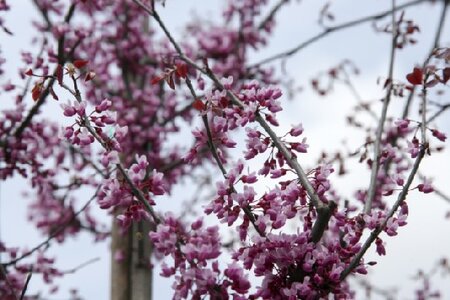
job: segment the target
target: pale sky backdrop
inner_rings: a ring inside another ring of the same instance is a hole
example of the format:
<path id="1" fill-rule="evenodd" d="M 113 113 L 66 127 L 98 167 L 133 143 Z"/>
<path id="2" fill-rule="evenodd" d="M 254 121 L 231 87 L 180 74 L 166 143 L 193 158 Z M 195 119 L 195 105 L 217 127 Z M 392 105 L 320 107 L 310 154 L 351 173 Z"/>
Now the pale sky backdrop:
<path id="1" fill-rule="evenodd" d="M 348 128 L 344 120 L 355 101 L 345 86 L 337 87 L 331 97 L 319 98 L 310 90 L 309 79 L 319 72 L 337 64 L 348 57 L 360 68 L 361 74 L 353 81 L 363 99 L 379 99 L 384 93 L 376 81 L 387 74 L 390 37 L 384 34 L 374 34 L 370 22 L 334 34 L 305 49 L 287 61 L 288 72 L 304 90 L 283 107 L 287 110 L 281 114 L 279 132 L 283 132 L 289 125 L 303 123 L 310 147 L 309 154 L 300 157 L 300 162 L 311 168 L 322 149 L 332 150 L 342 146 L 342 140 L 346 138 L 351 149 L 355 149 L 362 142 L 359 133 Z M 413 191 L 408 198 L 410 213 L 407 226 L 399 229 L 399 235 L 394 238 L 385 237 L 387 253 L 386 257 L 379 257 L 370 249 L 365 261 L 374 260 L 378 263 L 366 277 L 379 288 L 399 287 L 398 299 L 413 299 L 416 283 L 411 279 L 419 268 L 429 271 L 439 258 L 446 256 L 450 259 L 450 220 L 444 218 L 450 208 L 450 204 L 435 196 L 426 195 Z M 48 295 L 48 290 L 37 275 L 33 277 L 30 284 L 30 291 L 40 291 L 51 300 L 68 299 L 70 289 L 76 287 L 84 299 L 109 299 L 109 259 L 108 243 L 93 244 L 88 234 L 83 234 L 61 245 L 53 243 L 49 252 L 57 258 L 57 265 L 63 269 L 69 269 L 98 256 L 99 261 L 57 281 L 61 291 L 54 295 Z M 276 19 L 279 23 L 268 48 L 258 53 L 254 53 L 252 59 L 256 61 L 294 46 L 319 32 L 317 24 L 318 12 L 324 1 L 293 1 L 281 10 Z M 10 246 L 33 246 L 44 240 L 26 220 L 25 201 L 21 195 L 26 183 L 20 177 L 6 182 L 0 182 L 0 236 Z M 0 33 L 2 56 L 7 58 L 6 77 L 17 76 L 17 66 L 21 66 L 20 51 L 24 49 L 37 52 L 30 44 L 33 31 L 30 21 L 39 17 L 29 0 L 10 0 L 11 12 L 6 15 L 6 25 L 15 33 L 13 38 Z M 422 44 L 399 51 L 394 73 L 396 78 L 403 79 L 413 66 L 422 62 L 429 50 L 441 4 L 431 7 L 426 3 L 407 10 L 406 17 L 413 17 L 422 30 L 417 36 Z M 166 8 L 160 10 L 161 16 L 175 36 L 195 11 L 198 16 L 205 17 L 218 16 L 218 8 L 226 2 L 217 0 L 167 0 Z M 337 0 L 332 2 L 331 10 L 336 16 L 336 24 L 390 8 L 391 0 L 369 0 L 363 1 Z M 437 188 L 450 195 L 449 178 L 450 155 L 447 151 L 424 159 L 422 172 L 430 177 Z M 361 165 L 350 166 L 362 171 L 336 180 L 340 193 L 350 199 L 355 188 L 368 186 L 369 174 Z M 158 208 L 165 210 L 180 211 L 180 203 L 186 199 L 186 187 L 180 186 L 170 198 L 162 197 L 158 200 Z M 153 299 L 167 299 L 171 298 L 170 280 L 162 279 L 156 274 L 154 284 L 156 293 Z M 440 287 L 444 294 L 442 299 L 450 299 L 450 277 L 442 278 L 435 276 L 431 285 Z M 436 124 L 450 137 L 450 122 L 448 113 L 442 116 Z M 45 110 L 61 113 L 58 103 L 49 100 Z M 450 23 L 448 19 L 443 34 L 445 45 L 449 47 Z M 0 108 L 10 107 L 11 100 L 1 96 Z M 95 214 L 109 223 L 105 213 L 95 208 Z M 397 117 L 399 112 L 392 109 L 391 115 Z M 397 100 L 391 104 L 394 108 L 401 103 Z M 361 294 L 357 299 L 365 299 Z M 382 299 L 374 295 L 373 299 Z M 396 1 L 400 4 L 406 1 Z"/>

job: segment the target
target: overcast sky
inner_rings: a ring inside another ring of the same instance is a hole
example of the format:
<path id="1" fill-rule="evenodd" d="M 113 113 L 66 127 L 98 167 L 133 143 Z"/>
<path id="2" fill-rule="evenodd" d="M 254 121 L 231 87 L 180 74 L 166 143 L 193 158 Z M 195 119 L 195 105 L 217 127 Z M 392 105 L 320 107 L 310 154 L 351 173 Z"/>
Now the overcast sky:
<path id="1" fill-rule="evenodd" d="M 390 36 L 374 34 L 370 23 L 334 34 L 299 53 L 287 62 L 288 73 L 303 87 L 303 92 L 285 106 L 289 108 L 282 115 L 280 133 L 291 124 L 303 123 L 310 148 L 309 155 L 300 157 L 301 163 L 311 167 L 322 149 L 332 150 L 342 146 L 342 140 L 346 138 L 354 149 L 361 143 L 361 136 L 346 126 L 345 118 L 355 101 L 345 87 L 338 87 L 330 97 L 320 98 L 310 91 L 308 80 L 319 71 L 324 70 L 350 57 L 362 71 L 354 83 L 363 99 L 378 99 L 383 92 L 381 86 L 377 85 L 377 78 L 386 76 L 388 67 L 389 44 Z M 428 271 L 438 259 L 450 253 L 450 221 L 443 218 L 450 209 L 450 204 L 437 197 L 412 192 L 408 199 L 410 214 L 407 226 L 400 229 L 397 238 L 387 238 L 387 256 L 379 258 L 370 250 L 365 261 L 376 260 L 378 263 L 367 277 L 380 288 L 395 286 L 400 288 L 399 299 L 411 299 L 415 285 L 411 278 L 420 267 Z M 53 300 L 67 299 L 69 289 L 76 287 L 85 299 L 109 299 L 109 260 L 108 243 L 94 244 L 88 235 L 83 234 L 62 245 L 52 245 L 49 251 L 57 257 L 57 265 L 63 269 L 70 269 L 92 258 L 99 257 L 99 261 L 65 277 L 56 283 L 60 286 L 60 293 L 48 297 Z M 294 1 L 281 11 L 277 19 L 280 23 L 268 48 L 253 55 L 252 60 L 257 61 L 278 52 L 292 47 L 321 31 L 317 25 L 318 11 L 324 1 L 305 1 Z M 21 194 L 26 183 L 20 178 L 0 183 L 0 229 L 1 239 L 6 241 L 8 246 L 33 246 L 43 240 L 26 221 L 26 211 Z M 37 51 L 29 46 L 33 31 L 29 21 L 38 17 L 29 0 L 8 1 L 13 9 L 6 15 L 6 25 L 15 33 L 13 38 L 0 33 L 1 54 L 8 60 L 6 77 L 15 76 L 20 65 L 20 53 L 22 49 Z M 422 5 L 407 11 L 406 17 L 413 17 L 420 24 L 422 34 L 417 35 L 422 45 L 405 49 L 399 53 L 394 76 L 401 79 L 426 57 L 433 36 L 439 10 L 439 6 Z M 167 0 L 167 5 L 160 13 L 172 32 L 178 32 L 192 15 L 194 9 L 199 16 L 219 16 L 218 9 L 226 1 L 210 0 Z M 336 24 L 388 8 L 391 1 L 359 1 L 334 1 L 331 10 L 336 14 Z M 429 157 L 424 160 L 422 171 L 434 180 L 434 185 L 450 195 L 448 169 L 442 166 L 450 166 L 450 157 L 448 153 Z M 367 186 L 370 178 L 360 165 L 353 165 L 362 171 L 337 180 L 341 193 L 350 199 L 355 188 Z M 161 208 L 180 211 L 179 200 L 185 200 L 184 187 L 179 187 Z M 154 299 L 170 299 L 170 282 L 155 276 L 156 294 Z M 47 288 L 43 286 L 41 280 L 36 276 L 31 280 L 30 291 L 42 290 L 47 296 Z M 437 124 L 441 130 L 450 135 L 450 124 L 448 115 L 444 115 Z M 450 285 L 450 278 L 436 278 L 432 282 L 442 287 Z M 0 109 L 10 106 L 11 101 L 2 97 Z M 96 209 L 95 214 L 109 223 L 108 216 Z M 448 21 L 442 37 L 450 37 L 450 25 Z M 52 109 L 60 111 L 58 104 L 49 104 Z M 398 116 L 400 112 L 393 110 L 391 115 Z M 448 291 L 442 299 L 450 299 Z M 444 45 L 450 46 L 447 38 Z M 393 103 L 394 108 L 400 104 Z M 405 1 L 397 1 L 399 5 Z"/>

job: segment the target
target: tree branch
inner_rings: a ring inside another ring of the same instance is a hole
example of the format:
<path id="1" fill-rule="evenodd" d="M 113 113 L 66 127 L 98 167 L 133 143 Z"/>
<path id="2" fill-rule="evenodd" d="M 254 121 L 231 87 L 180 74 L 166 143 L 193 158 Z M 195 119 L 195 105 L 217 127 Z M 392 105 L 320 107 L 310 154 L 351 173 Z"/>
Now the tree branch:
<path id="1" fill-rule="evenodd" d="M 447 10 L 447 8 L 450 2 L 450 0 L 445 0 L 443 1 L 443 5 L 436 32 L 434 39 L 434 41 L 429 53 L 426 59 L 423 63 L 422 65 L 422 69 L 426 67 L 426 66 L 429 62 L 435 49 L 439 47 L 444 23 L 446 18 Z M 402 119 L 406 119 L 408 117 L 410 108 L 415 92 L 415 86 L 413 86 L 408 96 L 408 98 L 405 105 L 402 116 Z"/>
<path id="2" fill-rule="evenodd" d="M 428 145 L 422 145 L 411 171 L 404 186 L 398 196 L 396 201 L 388 213 L 385 219 L 382 224 L 373 230 L 357 254 L 353 258 L 350 263 L 344 271 L 340 274 L 340 280 L 343 281 L 359 264 L 364 255 L 369 248 L 386 226 L 388 221 L 394 214 L 403 201 L 405 200 L 408 193 L 411 185 L 417 172 L 420 164 L 427 150 Z"/>
<path id="3" fill-rule="evenodd" d="M 275 146 L 283 155 L 288 163 L 295 171 L 301 184 L 305 189 L 309 197 L 311 202 L 318 212 L 318 219 L 315 221 L 322 225 L 314 225 L 311 240 L 319 241 L 326 227 L 321 223 L 328 223 L 332 210 L 336 205 L 332 202 L 328 205 L 322 203 L 308 179 L 306 174 L 297 161 L 269 125 L 257 111 L 255 114 L 255 119 L 263 128 L 270 137 Z M 242 109 L 245 105 L 230 91 L 225 89 L 224 87 L 214 73 L 206 66 L 206 71 L 194 62 L 185 56 L 181 48 L 172 36 L 159 16 L 156 11 L 152 10 L 147 7 L 139 0 L 133 0 L 134 2 L 154 18 L 162 29 L 182 60 L 209 77 L 220 90 L 226 90 L 227 96 L 231 99 L 232 103 Z M 225 173 L 223 169 L 221 173 Z"/>
<path id="4" fill-rule="evenodd" d="M 30 281 L 33 273 L 32 270 L 32 268 L 28 274 L 27 273 L 26 281 L 23 288 L 21 293 L 20 300 L 23 300 L 25 296 L 25 294 L 26 292 Z"/>
<path id="5" fill-rule="evenodd" d="M 264 29 L 264 28 L 266 25 L 268 23 L 273 19 L 277 12 L 281 9 L 283 5 L 289 2 L 289 0 L 280 0 L 270 11 L 269 13 L 262 21 L 258 26 L 259 31 L 260 30 Z"/>
<path id="6" fill-rule="evenodd" d="M 29 256 L 41 248 L 46 245 L 55 237 L 60 233 L 75 220 L 78 215 L 85 210 L 96 197 L 98 192 L 99 192 L 100 188 L 97 188 L 97 189 L 92 197 L 73 215 L 71 219 L 64 224 L 58 227 L 55 231 L 50 234 L 48 238 L 30 250 L 19 257 L 16 258 L 7 263 L 3 264 L 2 265 L 1 263 L 2 269 L 4 265 L 5 267 L 16 264 L 19 261 Z"/>
<path id="7" fill-rule="evenodd" d="M 56 80 L 56 76 L 51 78 L 46 87 L 41 94 L 39 98 L 35 104 L 31 109 L 25 118 L 19 126 L 14 132 L 14 137 L 18 139 L 22 134 L 24 130 L 28 127 L 31 122 L 32 118 L 39 112 L 40 107 L 44 104 L 47 97 L 48 96 L 53 85 Z M 59 38 L 57 48 L 58 49 L 57 56 L 58 64 L 62 65 L 66 62 L 66 57 L 64 53 L 65 39 L 64 35 Z M 74 2 L 70 7 L 63 21 L 68 24 L 73 16 L 76 4 Z"/>
<path id="8" fill-rule="evenodd" d="M 377 178 L 380 165 L 380 150 L 382 137 L 384 130 L 384 124 L 386 119 L 388 106 L 390 102 L 391 97 L 393 88 L 393 74 L 395 58 L 395 52 L 397 45 L 397 40 L 399 36 L 399 30 L 398 28 L 395 14 L 396 6 L 395 0 L 392 0 L 392 42 L 390 52 L 390 60 L 388 73 L 387 80 L 388 83 L 386 95 L 384 99 L 381 114 L 378 125 L 376 137 L 374 147 L 370 180 L 368 192 L 366 200 L 364 207 L 364 213 L 369 213 L 372 207 L 372 203 L 375 196 L 376 191 L 377 187 Z"/>
<path id="9" fill-rule="evenodd" d="M 320 33 L 314 36 L 294 47 L 290 49 L 267 58 L 262 60 L 261 61 L 250 66 L 247 68 L 250 69 L 260 67 L 261 65 L 269 63 L 276 60 L 289 57 L 295 54 L 301 50 L 314 43 L 329 35 L 329 34 L 361 24 L 371 21 L 380 19 L 392 13 L 392 9 L 373 15 L 356 19 L 352 21 L 347 22 L 337 26 L 329 27 Z M 402 5 L 397 6 L 396 11 L 425 2 L 427 0 L 416 0 L 414 1 L 408 2 Z"/>

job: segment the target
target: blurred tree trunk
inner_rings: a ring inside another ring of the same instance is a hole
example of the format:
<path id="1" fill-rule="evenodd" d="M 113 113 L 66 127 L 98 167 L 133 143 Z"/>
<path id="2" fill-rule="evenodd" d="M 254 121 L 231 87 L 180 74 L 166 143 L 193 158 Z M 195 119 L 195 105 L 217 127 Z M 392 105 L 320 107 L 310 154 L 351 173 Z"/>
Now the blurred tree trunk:
<path id="1" fill-rule="evenodd" d="M 150 241 L 147 235 L 151 227 L 148 222 L 133 223 L 132 228 L 125 234 L 121 234 L 119 227 L 114 217 L 112 229 L 112 241 L 111 248 L 112 252 L 111 263 L 111 300 L 148 300 L 152 299 L 152 282 L 153 276 L 150 264 L 151 246 Z M 123 259 L 118 261 L 114 256 L 118 252 L 122 254 Z"/>
<path id="2" fill-rule="evenodd" d="M 133 222 L 127 233 L 122 234 L 116 220 L 117 213 L 115 213 L 112 223 L 111 262 L 111 300 L 152 300 L 153 271 L 151 264 L 151 258 L 152 248 L 148 234 L 151 228 L 151 224 L 147 221 L 139 222 Z M 140 78 L 129 72 L 126 67 L 125 62 L 122 72 L 125 85 L 128 86 L 128 99 L 132 99 L 129 87 L 129 82 L 139 82 Z M 145 17 L 143 22 L 142 29 L 142 34 L 148 34 L 149 30 L 149 18 Z M 123 259 L 118 261 L 115 257 L 116 253 L 120 253 Z M 150 145 L 147 144 L 145 148 L 149 149 Z"/>

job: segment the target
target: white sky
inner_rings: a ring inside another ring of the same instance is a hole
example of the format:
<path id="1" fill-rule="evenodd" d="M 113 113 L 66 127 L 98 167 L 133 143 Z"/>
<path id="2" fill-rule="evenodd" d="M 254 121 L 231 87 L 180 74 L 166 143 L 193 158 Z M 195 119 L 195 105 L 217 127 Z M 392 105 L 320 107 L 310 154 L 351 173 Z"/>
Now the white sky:
<path id="1" fill-rule="evenodd" d="M 288 61 L 287 67 L 290 75 L 305 89 L 292 101 L 287 103 L 281 120 L 282 128 L 302 122 L 310 145 L 309 154 L 301 157 L 299 162 L 311 167 L 322 149 L 331 150 L 342 146 L 341 141 L 347 138 L 354 149 L 362 142 L 354 130 L 349 130 L 344 118 L 355 101 L 345 88 L 339 88 L 328 98 L 319 98 L 310 91 L 308 79 L 319 71 L 325 70 L 347 58 L 351 58 L 361 70 L 361 74 L 354 82 L 363 99 L 374 99 L 382 95 L 381 87 L 376 84 L 377 78 L 387 73 L 389 36 L 372 33 L 370 23 L 334 34 L 306 49 Z M 378 264 L 368 276 L 375 285 L 381 288 L 395 286 L 400 288 L 399 299 L 411 299 L 415 286 L 411 278 L 420 267 L 428 271 L 438 259 L 450 253 L 450 221 L 443 218 L 450 209 L 449 204 L 436 197 L 412 192 L 408 198 L 410 213 L 407 226 L 400 229 L 397 238 L 387 238 L 387 256 L 379 258 L 370 250 L 365 261 L 376 260 Z M 57 257 L 57 265 L 66 270 L 95 257 L 101 257 L 100 261 L 86 267 L 74 274 L 68 275 L 58 282 L 61 292 L 48 298 L 54 300 L 67 298 L 69 288 L 77 287 L 84 299 L 109 299 L 109 260 L 108 243 L 92 244 L 89 236 L 85 234 L 62 245 L 53 245 L 49 251 Z M 316 22 L 321 1 L 294 1 L 281 11 L 278 18 L 280 24 L 268 48 L 260 53 L 254 53 L 254 62 L 295 45 L 319 32 Z M 26 212 L 23 199 L 20 194 L 26 183 L 18 178 L 5 182 L 0 182 L 0 233 L 9 246 L 24 245 L 32 247 L 44 239 L 36 233 L 31 225 L 26 223 Z M 15 76 L 20 65 L 20 50 L 29 48 L 32 31 L 28 20 L 38 17 L 29 0 L 10 1 L 13 10 L 6 17 L 6 24 L 15 33 L 12 38 L 0 33 L 2 55 L 8 59 L 7 76 Z M 417 8 L 407 10 L 406 17 L 413 17 L 422 28 L 418 38 L 424 46 L 409 47 L 399 53 L 395 68 L 395 76 L 400 79 L 425 57 L 434 34 L 439 8 L 423 5 Z M 192 7 L 202 16 L 217 15 L 217 8 L 225 1 L 177 0 L 167 0 L 166 8 L 159 12 L 174 33 L 192 16 Z M 358 1 L 342 0 L 333 2 L 332 9 L 339 23 L 360 16 L 364 16 L 389 7 L 391 1 Z M 435 186 L 448 194 L 448 170 L 442 166 L 450 166 L 450 156 L 446 153 L 429 157 L 424 160 L 422 172 L 434 179 Z M 361 171 L 338 180 L 341 193 L 350 198 L 355 187 L 367 186 L 369 179 L 368 172 L 359 165 L 352 166 Z M 178 187 L 162 209 L 180 210 L 178 203 L 186 199 L 184 187 Z M 166 299 L 170 297 L 170 282 L 156 276 L 154 285 L 158 293 L 153 299 Z M 440 129 L 450 136 L 450 124 L 447 114 L 439 120 Z M 30 290 L 46 290 L 36 275 L 31 281 Z M 450 285 L 450 278 L 435 278 L 432 283 L 443 288 Z M 49 104 L 49 111 L 60 110 L 57 104 Z M 9 106 L 7 99 L 1 98 L 1 108 Z M 443 37 L 450 36 L 448 20 Z M 97 215 L 109 222 L 103 212 L 97 211 Z M 392 116 L 399 116 L 399 111 L 392 111 Z M 450 299 L 448 291 L 442 299 Z"/>

